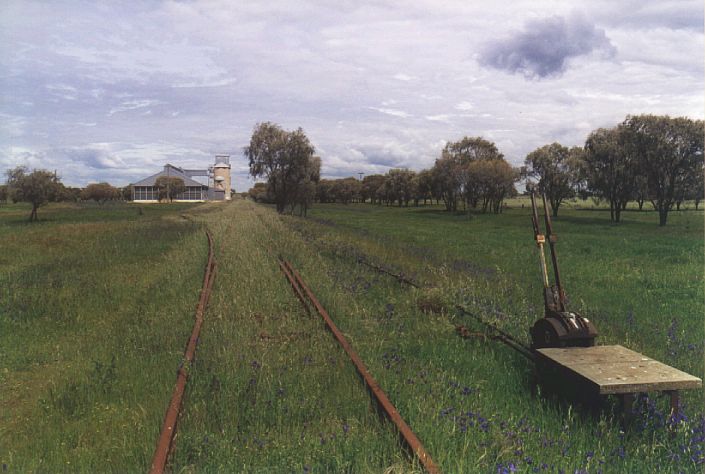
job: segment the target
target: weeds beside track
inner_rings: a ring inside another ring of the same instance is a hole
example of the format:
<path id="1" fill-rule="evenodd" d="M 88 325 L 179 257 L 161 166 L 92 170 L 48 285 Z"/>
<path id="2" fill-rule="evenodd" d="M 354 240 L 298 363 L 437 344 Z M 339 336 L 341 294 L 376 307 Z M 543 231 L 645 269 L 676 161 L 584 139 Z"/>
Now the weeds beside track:
<path id="1" fill-rule="evenodd" d="M 323 318 L 328 328 L 349 357 L 379 406 L 387 417 L 393 422 L 404 442 L 410 451 L 416 456 L 429 474 L 435 474 L 440 472 L 438 467 L 427 452 L 422 443 L 404 420 L 377 382 L 372 376 L 362 360 L 337 327 L 329 315 L 303 280 L 299 273 L 294 269 L 288 261 L 282 259 L 279 266 L 291 284 L 293 289 L 308 312 L 310 312 L 307 301 L 315 308 L 317 313 Z"/>
<path id="2" fill-rule="evenodd" d="M 206 229 L 206 234 L 208 241 L 208 257 L 205 269 L 202 288 L 196 311 L 193 329 L 185 350 L 184 356 L 177 372 L 177 378 L 170 402 L 166 412 L 150 469 L 150 474 L 161 474 L 164 470 L 173 447 L 173 442 L 176 431 L 184 393 L 191 365 L 194 359 L 203 320 L 203 316 L 209 300 L 216 273 L 216 262 L 214 257 L 213 240 L 210 232 Z"/>

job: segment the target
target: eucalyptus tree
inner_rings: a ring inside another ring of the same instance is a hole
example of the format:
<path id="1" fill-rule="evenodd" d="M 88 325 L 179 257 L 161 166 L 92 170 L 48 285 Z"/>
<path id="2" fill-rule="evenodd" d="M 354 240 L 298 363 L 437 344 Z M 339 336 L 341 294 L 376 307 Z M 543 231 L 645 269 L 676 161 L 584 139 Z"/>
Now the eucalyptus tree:
<path id="1" fill-rule="evenodd" d="M 482 212 L 486 212 L 490 210 L 496 214 L 501 213 L 503 203 L 505 198 L 516 194 L 516 190 L 514 184 L 519 178 L 519 174 L 518 170 L 512 167 L 504 158 L 500 159 L 485 160 L 473 162 L 469 166 L 470 176 L 477 193 L 478 201 L 482 202 Z"/>
<path id="2" fill-rule="evenodd" d="M 703 169 L 703 121 L 683 117 L 673 118 L 666 116 L 640 115 L 638 116 L 628 116 L 623 123 L 626 135 L 625 142 L 628 151 L 638 163 L 639 173 L 645 177 L 647 182 L 649 198 L 659 214 L 659 226 L 665 226 L 669 212 L 687 187 L 692 185 L 693 177 Z"/>
<path id="3" fill-rule="evenodd" d="M 49 202 L 57 201 L 61 199 L 64 187 L 54 172 L 46 170 L 34 170 L 30 174 L 25 166 L 20 166 L 7 171 L 7 185 L 8 193 L 13 202 L 27 202 L 32 204 L 32 209 L 29 216 L 29 221 L 33 222 L 38 220 L 37 212 L 38 208 Z"/>
<path id="4" fill-rule="evenodd" d="M 185 181 L 182 178 L 174 176 L 159 176 L 154 183 L 158 191 L 159 199 L 162 200 L 167 199 L 171 202 L 180 194 L 186 191 Z"/>
<path id="5" fill-rule="evenodd" d="M 81 197 L 86 200 L 94 200 L 100 205 L 104 204 L 106 201 L 120 198 L 120 191 L 108 183 L 103 182 L 101 183 L 94 183 L 90 184 L 84 188 L 81 194 Z"/>
<path id="6" fill-rule="evenodd" d="M 392 202 L 397 201 L 400 208 L 403 205 L 408 206 L 409 202 L 413 199 L 416 193 L 415 184 L 416 186 L 415 178 L 416 174 L 413 170 L 399 168 L 397 169 L 392 169 L 386 174 L 387 196 L 388 200 Z"/>
<path id="7" fill-rule="evenodd" d="M 385 176 L 380 174 L 366 175 L 362 180 L 362 184 L 360 192 L 363 202 L 370 198 L 372 205 L 376 203 L 381 204 L 382 200 L 378 198 L 377 190 L 384 185 L 385 180 Z"/>
<path id="8" fill-rule="evenodd" d="M 432 177 L 434 184 L 437 188 L 440 196 L 444 203 L 447 211 L 453 212 L 457 210 L 457 202 L 461 192 L 461 165 L 455 158 L 446 154 L 442 154 L 442 156 L 436 160 L 431 170 Z"/>
<path id="9" fill-rule="evenodd" d="M 633 155 L 629 153 L 625 145 L 625 131 L 622 125 L 609 129 L 601 128 L 592 132 L 588 137 L 585 144 L 584 165 L 589 190 L 595 195 L 606 200 L 610 203 L 610 219 L 615 222 L 620 222 L 621 211 L 626 205 L 628 201 L 634 198 L 636 192 L 637 164 Z"/>
<path id="10" fill-rule="evenodd" d="M 476 208 L 481 197 L 481 192 L 476 182 L 473 178 L 472 164 L 476 162 L 498 160 L 503 159 L 503 155 L 499 151 L 494 143 L 487 140 L 481 137 L 471 137 L 465 136 L 460 141 L 447 143 L 442 152 L 442 157 L 448 157 L 455 163 L 455 167 L 459 182 L 459 193 L 468 207 Z"/>
<path id="11" fill-rule="evenodd" d="M 283 213 L 288 205 L 301 203 L 303 197 L 315 192 L 315 188 L 310 185 L 316 181 L 320 173 L 320 159 L 314 160 L 314 148 L 301 128 L 290 132 L 283 129 L 278 125 L 270 122 L 256 124 L 249 145 L 242 150 L 249 161 L 250 175 L 256 178 L 264 176 L 267 180 L 268 188 L 273 196 L 275 201 L 277 212 Z"/>
<path id="12" fill-rule="evenodd" d="M 334 180 L 331 192 L 334 197 L 336 202 L 340 202 L 347 205 L 352 202 L 360 199 L 360 194 L 362 186 L 359 180 L 353 177 L 349 177 L 347 178 Z"/>
<path id="13" fill-rule="evenodd" d="M 524 162 L 527 167 L 527 175 L 538 179 L 538 189 L 549 199 L 554 217 L 558 217 L 558 209 L 564 200 L 575 195 L 575 187 L 580 178 L 580 169 L 583 152 L 582 148 L 576 147 L 569 148 L 555 142 L 549 145 L 545 145 L 528 154 Z"/>

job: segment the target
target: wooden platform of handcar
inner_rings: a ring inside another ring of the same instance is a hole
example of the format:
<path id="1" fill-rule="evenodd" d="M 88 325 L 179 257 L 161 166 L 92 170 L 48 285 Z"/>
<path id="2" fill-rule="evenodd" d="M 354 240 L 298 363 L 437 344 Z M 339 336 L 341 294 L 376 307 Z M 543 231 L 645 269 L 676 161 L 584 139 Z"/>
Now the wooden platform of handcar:
<path id="1" fill-rule="evenodd" d="M 618 345 L 604 346 L 537 349 L 537 366 L 542 378 L 552 378 L 554 384 L 562 385 L 568 383 L 572 384 L 574 390 L 588 396 L 617 395 L 623 399 L 625 416 L 630 415 L 635 394 L 645 392 L 663 392 L 669 394 L 672 413 L 678 410 L 679 398 L 679 390 L 700 388 L 703 384 L 701 379 Z"/>

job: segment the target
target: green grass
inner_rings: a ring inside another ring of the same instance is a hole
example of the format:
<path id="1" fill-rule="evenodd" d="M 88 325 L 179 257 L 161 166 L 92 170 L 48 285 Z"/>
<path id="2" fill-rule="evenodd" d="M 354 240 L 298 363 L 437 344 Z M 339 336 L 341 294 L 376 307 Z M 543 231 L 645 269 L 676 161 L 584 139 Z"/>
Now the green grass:
<path id="1" fill-rule="evenodd" d="M 189 382 L 173 465 L 174 471 L 199 472 L 380 472 L 390 467 L 406 473 L 414 468 L 399 448 L 395 434 L 389 425 L 380 421 L 363 386 L 343 352 L 325 329 L 319 317 L 306 315 L 277 266 L 277 252 L 307 252 L 301 241 L 293 239 L 275 214 L 245 201 L 236 201 L 216 220 L 207 221 L 216 238 L 218 272 L 211 301 L 198 348 L 197 361 Z"/>
<path id="2" fill-rule="evenodd" d="M 526 202 L 517 199 L 503 215 L 452 215 L 435 206 L 399 209 L 364 205 L 316 205 L 307 219 L 276 215 L 271 208 L 236 199 L 231 205 L 179 206 L 129 206 L 52 206 L 40 210 L 40 224 L 26 225 L 27 208 L 0 205 L 2 244 L 0 275 L 0 383 L 5 389 L 0 392 L 0 460 L 12 471 L 143 472 L 147 469 L 193 319 L 206 253 L 204 226 L 214 233 L 219 267 L 188 385 L 171 468 L 175 472 L 418 472 L 419 464 L 402 451 L 392 427 L 377 415 L 357 374 L 318 317 L 305 314 L 275 262 L 280 254 L 292 261 L 444 472 L 496 472 L 514 467 L 520 472 L 700 472 L 703 460 L 703 391 L 684 392 L 684 415 L 672 439 L 662 425 L 666 399 L 641 399 L 633 425 L 621 432 L 618 408 L 612 399 L 595 415 L 561 398 L 533 392 L 532 364 L 501 343 L 481 338 L 463 340 L 454 333 L 456 324 L 482 329 L 451 309 L 458 302 L 527 341 L 527 329 L 542 313 L 540 278 Z M 673 212 L 666 228 L 659 228 L 654 212 L 624 212 L 622 225 L 609 224 L 607 211 L 579 209 L 583 203 L 566 204 L 555 223 L 562 276 L 574 309 L 592 318 L 600 331 L 599 344 L 622 344 L 698 376 L 703 376 L 703 212 Z M 409 276 L 424 286 L 415 290 L 357 263 L 359 257 Z"/>
<path id="3" fill-rule="evenodd" d="M 620 434 L 615 407 L 609 404 L 599 417 L 584 414 L 570 404 L 531 397 L 531 368 L 527 362 L 499 343 L 459 340 L 453 333 L 453 325 L 472 323 L 451 311 L 438 315 L 423 315 L 417 304 L 431 297 L 450 305 L 461 302 L 525 340 L 528 328 L 542 313 L 539 271 L 528 211 L 519 207 L 498 215 L 450 215 L 436 207 L 400 209 L 363 205 L 314 207 L 309 221 L 288 218 L 286 222 L 317 250 L 330 269 L 322 276 L 320 261 L 303 271 L 338 322 L 393 395 L 393 401 L 446 469 L 459 472 L 492 471 L 511 462 L 527 472 L 544 462 L 555 469 L 620 472 L 697 471 L 696 461 L 702 463 L 703 391 L 685 393 L 685 412 L 691 421 L 681 424 L 674 440 L 655 426 L 666 408 L 665 400 L 644 400 L 634 428 Z M 627 213 L 623 224 L 611 225 L 606 212 L 564 209 L 554 223 L 560 240 L 558 250 L 564 283 L 572 300 L 572 308 L 592 318 L 600 331 L 600 344 L 619 343 L 701 377 L 703 373 L 703 212 L 673 213 L 666 228 L 657 227 L 653 213 Z M 405 288 L 354 263 L 360 257 L 391 268 L 435 288 L 418 290 Z M 478 431 L 478 415 L 490 421 Z M 510 317 L 495 316 L 498 310 Z"/>
<path id="4" fill-rule="evenodd" d="M 26 206 L 0 206 L 0 234 L 2 238 L 2 261 L 0 265 L 0 387 L 0 461 L 9 472 L 49 471 L 111 472 L 146 471 L 186 339 L 190 331 L 205 260 L 206 242 L 200 226 L 180 218 L 178 213 L 191 208 L 183 206 L 155 206 L 140 213 L 131 205 L 101 207 L 57 205 L 40 210 L 40 223 L 25 224 Z"/>

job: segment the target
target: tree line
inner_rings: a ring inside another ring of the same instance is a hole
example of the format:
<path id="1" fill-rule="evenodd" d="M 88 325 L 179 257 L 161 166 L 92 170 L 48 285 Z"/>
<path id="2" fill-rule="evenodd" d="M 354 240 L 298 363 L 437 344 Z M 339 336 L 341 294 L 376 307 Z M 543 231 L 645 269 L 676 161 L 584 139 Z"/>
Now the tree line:
<path id="1" fill-rule="evenodd" d="M 253 177 L 267 177 L 267 183 L 257 183 L 246 195 L 259 201 L 276 203 L 278 212 L 293 211 L 299 207 L 301 215 L 315 201 L 323 203 L 337 202 L 345 204 L 353 202 L 406 206 L 430 200 L 442 201 L 447 211 L 454 212 L 461 206 L 466 210 L 501 213 L 505 199 L 517 195 L 516 183 L 523 180 L 545 194 L 556 217 L 563 201 L 575 197 L 609 203 L 611 221 L 619 222 L 628 202 L 636 202 L 640 210 L 647 201 L 658 211 L 660 226 L 666 225 L 668 212 L 688 200 L 693 200 L 697 209 L 704 195 L 703 140 L 703 121 L 680 117 L 638 115 L 627 116 L 623 122 L 611 128 L 601 128 L 590 132 L 583 147 L 566 147 L 557 142 L 541 146 L 527 155 L 521 168 L 512 167 L 494 143 L 481 137 L 466 137 L 446 144 L 432 167 L 417 172 L 409 169 L 391 169 L 385 174 L 367 175 L 361 181 L 353 177 L 338 179 L 320 179 L 320 158 L 314 156 L 314 149 L 301 129 L 290 133 L 269 122 L 256 125 L 250 145 L 244 149 L 250 161 L 250 172 Z"/>
<path id="2" fill-rule="evenodd" d="M 505 198 L 516 195 L 515 185 L 521 173 L 507 162 L 494 144 L 480 137 L 464 138 L 458 142 L 448 143 L 433 168 L 418 172 L 408 169 L 391 169 L 385 174 L 368 175 L 361 180 L 352 177 L 340 179 L 320 179 L 320 158 L 314 156 L 314 149 L 300 128 L 292 133 L 281 129 L 278 125 L 267 122 L 256 126 L 250 145 L 244 150 L 250 164 L 250 174 L 254 177 L 267 177 L 267 183 L 258 183 L 245 194 L 258 202 L 276 203 L 278 213 L 298 210 L 303 216 L 312 202 L 328 203 L 335 202 L 346 204 L 353 202 L 406 206 L 432 200 L 444 202 L 448 210 L 456 211 L 459 200 L 466 209 L 478 209 L 500 213 Z M 288 148 L 291 143 L 297 143 L 292 150 Z"/>
<path id="3" fill-rule="evenodd" d="M 693 200 L 697 209 L 703 198 L 704 165 L 703 158 L 703 121 L 652 115 L 629 116 L 621 123 L 611 128 L 600 128 L 590 133 L 583 147 L 568 148 L 556 143 L 539 148 L 526 157 L 525 176 L 538 179 L 538 187 L 550 200 L 555 216 L 563 200 L 576 196 L 604 201 L 609 204 L 611 221 L 619 222 L 623 211 L 629 202 L 636 202 L 641 211 L 645 202 L 649 202 L 658 213 L 660 227 L 666 225 L 668 214 L 675 206 L 677 210 L 685 200 Z"/>
<path id="4" fill-rule="evenodd" d="M 133 198 L 131 186 L 115 187 L 106 182 L 92 183 L 83 188 L 65 186 L 55 172 L 41 169 L 36 169 L 30 172 L 28 168 L 22 165 L 6 171 L 6 184 L 0 186 L 0 203 L 10 200 L 14 203 L 21 202 L 29 202 L 32 206 L 29 217 L 30 222 L 38 221 L 38 209 L 50 202 L 65 202 L 94 201 L 101 205 L 109 201 L 129 201 Z M 155 185 L 159 192 L 159 199 L 171 201 L 186 189 L 183 179 L 176 177 L 164 177 L 157 178 Z"/>

